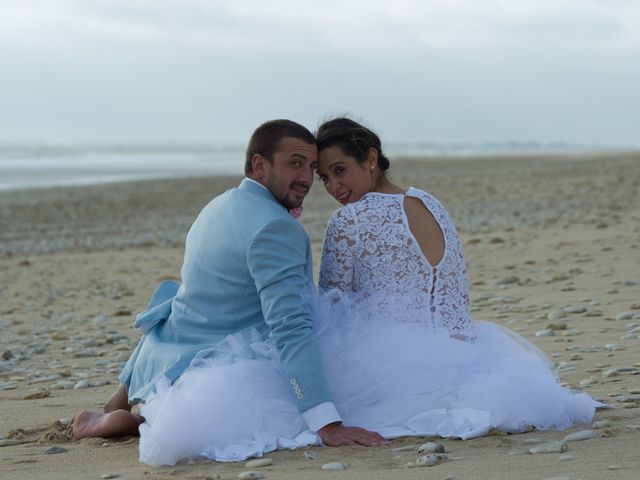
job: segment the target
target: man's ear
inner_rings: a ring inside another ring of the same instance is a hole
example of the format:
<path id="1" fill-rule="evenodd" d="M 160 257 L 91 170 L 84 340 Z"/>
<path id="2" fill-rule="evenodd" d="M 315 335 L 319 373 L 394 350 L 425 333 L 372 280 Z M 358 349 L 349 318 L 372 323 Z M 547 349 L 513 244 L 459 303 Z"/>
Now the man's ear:
<path id="1" fill-rule="evenodd" d="M 265 169 L 264 165 L 266 161 L 265 157 L 260 154 L 254 154 L 251 160 L 252 164 L 253 175 L 256 180 L 263 180 L 265 176 Z"/>

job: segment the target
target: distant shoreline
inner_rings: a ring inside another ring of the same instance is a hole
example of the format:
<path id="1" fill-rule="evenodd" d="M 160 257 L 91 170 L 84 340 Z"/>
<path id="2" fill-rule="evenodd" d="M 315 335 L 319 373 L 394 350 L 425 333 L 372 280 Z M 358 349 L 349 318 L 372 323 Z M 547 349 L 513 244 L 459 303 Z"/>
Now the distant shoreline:
<path id="1" fill-rule="evenodd" d="M 33 191 L 60 188 L 80 188 L 101 185 L 144 182 L 158 180 L 165 181 L 189 179 L 242 177 L 242 160 L 238 158 L 238 164 L 232 167 L 228 164 L 220 165 L 213 165 L 206 169 L 201 168 L 195 169 L 187 167 L 183 173 L 177 170 L 153 172 L 134 165 L 126 171 L 107 171 L 104 167 L 95 169 L 85 167 L 76 169 L 68 168 L 42 172 L 35 168 L 4 167 L 0 163 L 0 194 L 25 190 Z M 392 161 L 399 164 L 453 162 L 469 161 L 473 162 L 492 161 L 501 161 L 512 162 L 538 160 L 583 160 L 605 157 L 618 158 L 640 156 L 640 150 L 586 150 L 584 151 L 558 152 L 542 152 L 538 151 L 522 152 L 471 153 L 467 154 L 412 155 L 408 154 L 398 155 L 388 154 Z"/>

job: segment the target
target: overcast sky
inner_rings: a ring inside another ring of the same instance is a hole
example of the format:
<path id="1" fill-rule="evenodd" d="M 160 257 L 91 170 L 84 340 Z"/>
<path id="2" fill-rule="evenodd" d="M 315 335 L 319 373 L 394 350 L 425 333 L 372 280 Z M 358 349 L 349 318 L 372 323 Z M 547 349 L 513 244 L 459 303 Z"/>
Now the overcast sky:
<path id="1" fill-rule="evenodd" d="M 171 142 L 244 143 L 256 125 L 270 118 L 289 117 L 314 129 L 323 116 L 349 112 L 377 130 L 387 142 L 557 141 L 585 145 L 640 146 L 640 0 L 325 0 L 321 1 L 213 0 L 0 0 L 0 142 Z"/>

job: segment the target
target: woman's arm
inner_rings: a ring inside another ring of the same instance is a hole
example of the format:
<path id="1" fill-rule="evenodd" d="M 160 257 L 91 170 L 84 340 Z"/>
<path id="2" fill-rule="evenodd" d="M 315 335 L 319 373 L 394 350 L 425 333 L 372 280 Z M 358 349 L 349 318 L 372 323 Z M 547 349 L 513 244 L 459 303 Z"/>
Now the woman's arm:
<path id="1" fill-rule="evenodd" d="M 357 222 L 355 216 L 351 213 L 349 208 L 345 207 L 335 212 L 330 218 L 325 236 L 321 261 L 319 281 L 319 292 L 323 293 L 336 288 L 344 292 L 353 291 L 354 264 L 356 259 L 357 239 Z"/>

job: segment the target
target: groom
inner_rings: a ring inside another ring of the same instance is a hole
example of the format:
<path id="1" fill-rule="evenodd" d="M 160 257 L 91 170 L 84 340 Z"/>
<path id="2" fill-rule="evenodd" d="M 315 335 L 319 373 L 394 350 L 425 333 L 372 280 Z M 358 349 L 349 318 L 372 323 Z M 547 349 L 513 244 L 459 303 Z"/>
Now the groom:
<path id="1" fill-rule="evenodd" d="M 145 333 L 120 375 L 121 383 L 114 395 L 105 405 L 103 413 L 82 411 L 72 419 L 68 429 L 74 438 L 114 436 L 136 434 L 143 417 L 131 412 L 132 404 L 145 400 L 152 391 L 156 378 L 166 377 L 175 382 L 197 354 L 212 347 L 229 335 L 251 327 L 271 335 L 275 343 L 290 392 L 309 428 L 316 431 L 326 445 L 379 445 L 385 442 L 379 434 L 356 427 L 345 427 L 330 397 L 319 352 L 312 333 L 310 313 L 303 298 L 313 280 L 310 242 L 304 230 L 288 211 L 300 207 L 312 184 L 317 155 L 315 138 L 305 127 L 288 120 L 273 120 L 263 124 L 252 135 L 246 153 L 245 178 L 239 186 L 215 198 L 204 208 L 192 226 L 187 237 L 181 285 L 170 282 L 163 284 L 154 295 L 147 311 L 138 317 L 135 325 Z"/>

